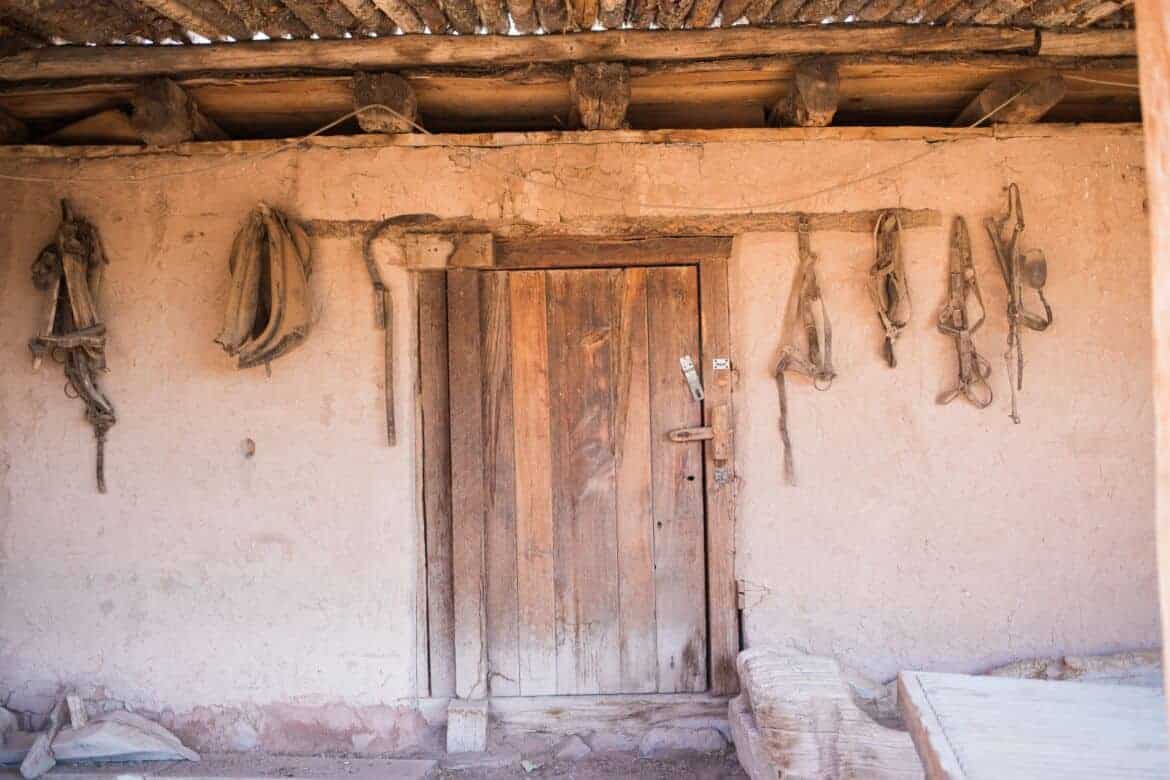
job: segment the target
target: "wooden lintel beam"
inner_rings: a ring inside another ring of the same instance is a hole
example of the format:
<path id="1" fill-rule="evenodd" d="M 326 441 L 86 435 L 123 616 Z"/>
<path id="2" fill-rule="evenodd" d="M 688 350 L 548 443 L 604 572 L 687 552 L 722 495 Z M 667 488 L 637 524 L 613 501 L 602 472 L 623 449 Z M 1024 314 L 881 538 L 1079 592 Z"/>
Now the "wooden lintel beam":
<path id="1" fill-rule="evenodd" d="M 965 28 L 895 25 L 871 27 L 823 25 L 811 28 L 736 28 L 668 31 L 618 30 L 577 35 L 512 36 L 480 35 L 462 37 L 396 36 L 326 41 L 321 40 L 245 42 L 226 45 L 155 47 L 49 47 L 20 53 L 0 60 L 0 82 L 86 78 L 140 78 L 149 76 L 301 70 L 316 72 L 348 73 L 357 70 L 389 70 L 429 66 L 463 67 L 598 62 L 663 62 L 750 57 L 868 54 L 996 53 L 1034 53 L 1037 44 L 1034 31 L 995 27 Z"/>
<path id="2" fill-rule="evenodd" d="M 617 267 L 726 261 L 731 253 L 733 239 L 729 237 L 670 237 L 630 240 L 602 240 L 583 242 L 577 238 L 541 238 L 497 241 L 494 248 L 493 266 L 497 268 L 522 269 L 576 267 L 581 265 L 583 256 L 587 254 L 591 266 Z"/>
<path id="3" fill-rule="evenodd" d="M 871 233 L 878 216 L 888 210 L 865 210 L 838 212 L 772 212 L 733 214 L 631 217 L 613 216 L 545 223 L 481 220 L 466 218 L 437 218 L 430 215 L 407 215 L 396 219 L 395 224 L 385 227 L 380 236 L 401 242 L 405 236 L 447 236 L 490 235 L 497 241 L 516 241 L 536 239 L 577 238 L 584 240 L 633 240 L 643 238 L 694 237 L 732 237 L 746 233 L 796 232 L 799 220 L 804 217 L 813 231 L 826 231 Z M 309 235 L 331 238 L 363 237 L 381 222 L 361 220 L 347 221 L 310 219 L 303 222 Z M 893 209 L 906 229 L 938 226 L 942 222 L 937 209 Z M 467 268 L 469 263 L 461 261 L 457 264 Z M 413 262 L 403 257 L 401 263 Z"/>
<path id="4" fill-rule="evenodd" d="M 978 122 L 1021 124 L 1036 122 L 1065 97 L 1066 87 L 1063 77 L 1055 73 L 1039 73 L 1000 78 L 993 81 L 970 102 L 953 122 L 951 126 L 966 127 Z"/>
<path id="5" fill-rule="evenodd" d="M 589 63 L 574 66 L 570 82 L 570 127 L 575 129 L 596 130 L 607 130 L 620 129 L 626 126 L 626 115 L 630 100 L 630 76 L 628 66 L 622 63 Z"/>
<path id="6" fill-rule="evenodd" d="M 168 78 L 156 78 L 145 81 L 135 93 L 131 101 L 132 109 L 131 123 L 144 142 L 153 146 L 167 146 L 194 140 L 212 141 L 225 140 L 229 137 L 218 125 L 203 114 L 196 103 L 181 86 Z"/>
<path id="7" fill-rule="evenodd" d="M 774 126 L 821 127 L 831 124 L 839 104 L 839 77 L 837 64 L 829 60 L 815 60 L 798 63 L 795 67 L 789 90 L 769 112 L 769 122 Z"/>
<path id="8" fill-rule="evenodd" d="M 404 78 L 392 73 L 358 73 L 353 76 L 353 96 L 355 109 L 362 109 L 372 105 L 386 106 L 390 111 L 379 108 L 365 110 L 357 116 L 357 122 L 363 131 L 373 133 L 405 133 L 414 131 L 418 123 L 418 104 L 414 89 Z"/>

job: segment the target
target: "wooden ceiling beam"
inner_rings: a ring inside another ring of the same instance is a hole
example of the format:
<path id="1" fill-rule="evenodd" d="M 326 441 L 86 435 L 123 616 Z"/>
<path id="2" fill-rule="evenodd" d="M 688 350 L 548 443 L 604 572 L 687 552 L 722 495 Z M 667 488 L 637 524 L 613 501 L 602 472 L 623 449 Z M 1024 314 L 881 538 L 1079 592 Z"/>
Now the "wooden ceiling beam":
<path id="1" fill-rule="evenodd" d="M 451 25 L 439 3 L 435 0 L 405 0 L 423 22 L 431 34 L 447 32 Z"/>
<path id="2" fill-rule="evenodd" d="M 293 38 L 308 38 L 312 33 L 291 11 L 277 0 L 217 0 L 228 13 L 242 21 L 245 28 L 254 33 L 261 32 L 272 38 L 279 38 L 287 35 Z"/>
<path id="3" fill-rule="evenodd" d="M 520 33 L 531 33 L 538 29 L 539 25 L 533 0 L 507 0 L 508 10 L 513 23 Z M 623 4 L 623 15 L 624 13 L 624 2 Z"/>
<path id="4" fill-rule="evenodd" d="M 887 17 L 887 22 L 902 23 L 916 23 L 920 21 L 925 14 L 927 7 L 931 4 L 932 0 L 903 0 L 902 4 Z"/>
<path id="5" fill-rule="evenodd" d="M 1136 38 L 1133 30 L 1115 29 L 1096 30 L 1041 31 L 1038 55 L 1054 57 L 1137 57 Z"/>
<path id="6" fill-rule="evenodd" d="M 412 7 L 403 0 L 372 0 L 379 10 L 405 33 L 421 33 L 424 29 L 424 23 Z"/>
<path id="7" fill-rule="evenodd" d="M 998 0 L 986 6 L 973 16 L 972 21 L 976 24 L 1004 24 L 1031 4 L 1033 0 Z"/>
<path id="8" fill-rule="evenodd" d="M 993 80 L 1044 67 L 1067 76 L 1067 96 L 1046 116 L 1047 121 L 1133 122 L 1139 118 L 1137 91 L 1121 85 L 1136 82 L 1136 58 L 1090 59 L 1002 55 L 852 56 L 832 58 L 839 71 L 839 101 L 835 124 L 906 124 L 947 125 Z M 633 128 L 676 128 L 763 127 L 765 111 L 786 95 L 801 58 L 759 58 L 731 60 L 629 65 L 630 102 L 626 117 Z M 419 110 L 429 130 L 436 132 L 567 128 L 569 119 L 571 67 L 521 67 L 489 70 L 422 68 L 397 71 L 416 92 Z M 179 81 L 210 118 L 238 138 L 289 137 L 304 134 L 353 110 L 352 73 L 345 74 L 241 76 L 234 74 L 190 77 Z M 0 86 L 0 107 L 40 131 L 49 131 L 66 121 L 128 103 L 137 83 L 126 78 L 58 84 L 34 83 Z"/>
<path id="9" fill-rule="evenodd" d="M 872 0 L 858 13 L 858 17 L 861 21 L 868 22 L 878 22 L 883 21 L 901 5 L 901 0 Z"/>
<path id="10" fill-rule="evenodd" d="M 712 29 L 677 31 L 610 31 L 579 35 L 430 37 L 408 36 L 330 41 L 276 41 L 190 47 L 56 47 L 23 52 L 0 60 L 0 82 L 86 78 L 138 78 L 157 75 L 180 76 L 196 74 L 279 71 L 350 72 L 359 69 L 380 70 L 430 66 L 489 67 L 541 64 L 571 64 L 601 61 L 643 62 L 724 59 L 741 57 L 870 54 L 909 54 L 1010 52 L 1031 54 L 1037 47 L 1036 31 L 987 27 L 966 29 L 897 25 L 863 27 L 823 25 L 817 27 Z M 543 20 L 548 16 L 546 6 L 561 6 L 554 0 L 536 0 Z M 462 0 L 468 13 L 476 13 L 473 0 Z M 175 0 L 149 0 L 158 8 Z M 449 14 L 457 2 L 444 0 Z"/>
<path id="11" fill-rule="evenodd" d="M 477 30 L 480 23 L 479 12 L 474 0 L 440 0 L 439 4 L 442 9 L 451 28 L 463 35 L 473 35 Z M 463 39 L 456 38 L 450 39 L 465 45 L 473 39 Z M 434 45 L 437 40 L 431 39 L 427 45 Z"/>
<path id="12" fill-rule="evenodd" d="M 331 3 L 322 5 L 312 0 L 280 0 L 304 25 L 321 38 L 342 38 L 349 29 L 355 26 L 355 19 L 342 5 Z"/>
<path id="13" fill-rule="evenodd" d="M 1058 73 L 1030 73 L 996 79 L 971 101 L 953 122 L 951 126 L 966 127 L 982 122 L 1022 124 L 1037 122 L 1063 99 L 1066 93 L 1065 81 Z"/>
<path id="14" fill-rule="evenodd" d="M 159 14 L 173 20 L 186 30 L 192 31 L 211 40 L 226 37 L 231 37 L 241 41 L 248 41 L 252 34 L 242 20 L 229 12 L 215 0 L 155 0 L 140 0 L 143 4 Z M 150 75 L 167 75 L 162 73 Z"/>
<path id="15" fill-rule="evenodd" d="M 0 0 L 0 17 L 35 33 L 46 40 L 57 38 L 69 41 L 85 42 L 90 29 L 86 21 L 74 14 L 63 13 L 51 3 L 43 7 L 31 7 L 29 3 L 18 0 Z"/>
<path id="16" fill-rule="evenodd" d="M 688 26 L 694 28 L 705 28 L 711 26 L 721 7 L 721 0 L 694 0 L 687 22 Z M 625 6 L 624 0 L 601 0 L 602 12 L 602 21 L 608 29 L 614 29 L 621 25 L 610 23 L 605 15 L 606 5 L 619 5 L 624 16 Z"/>

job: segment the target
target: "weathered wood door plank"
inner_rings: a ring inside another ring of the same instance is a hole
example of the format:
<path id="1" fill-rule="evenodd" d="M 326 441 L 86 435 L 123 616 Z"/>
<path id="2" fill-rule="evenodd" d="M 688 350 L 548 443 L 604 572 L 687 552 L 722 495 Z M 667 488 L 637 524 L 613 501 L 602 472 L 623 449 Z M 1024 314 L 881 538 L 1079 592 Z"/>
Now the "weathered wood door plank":
<path id="1" fill-rule="evenodd" d="M 704 446 L 706 515 L 707 605 L 709 626 L 711 691 L 718 694 L 734 694 L 738 688 L 736 661 L 739 650 L 740 631 L 734 566 L 735 548 L 735 468 L 734 433 L 726 459 L 717 460 L 714 441 Z M 733 421 L 730 318 L 727 259 L 717 259 L 699 266 L 702 345 L 702 374 L 705 391 L 704 408 L 705 424 L 712 425 L 718 407 L 722 407 L 728 421 Z M 725 367 L 715 369 L 715 359 L 727 360 Z"/>
<path id="2" fill-rule="evenodd" d="M 481 325 L 483 349 L 483 397 L 486 521 L 485 537 L 488 670 L 491 695 L 519 695 L 517 553 L 512 368 L 512 341 L 510 326 L 510 293 L 508 281 L 503 274 L 489 273 L 481 276 Z"/>
<path id="3" fill-rule="evenodd" d="M 454 270 L 447 273 L 451 451 L 453 592 L 455 625 L 456 694 L 461 698 L 483 698 L 488 694 L 487 679 L 485 589 L 485 529 L 486 495 L 485 491 L 481 321 L 480 308 L 480 275 L 474 270 Z"/>
<path id="4" fill-rule="evenodd" d="M 654 532 L 651 479 L 650 402 L 646 297 L 646 270 L 629 269 L 614 278 L 616 360 L 614 364 L 614 425 L 617 489 L 617 509 L 621 691 L 626 692 L 652 692 L 657 690 L 657 637 L 654 591 Z"/>
<path id="5" fill-rule="evenodd" d="M 543 271 L 508 273 L 511 309 L 511 341 L 513 368 L 513 408 L 516 479 L 516 517 L 519 681 L 521 694 L 526 696 L 555 694 L 557 690 L 554 560 L 548 355 L 545 278 Z"/>
<path id="6" fill-rule="evenodd" d="M 446 276 L 442 273 L 418 274 L 419 375 L 423 425 L 422 444 L 427 592 L 427 607 L 431 696 L 451 696 L 455 690 L 454 621 L 452 574 L 452 543 L 450 434 L 449 429 L 447 297 Z"/>
<path id="7" fill-rule="evenodd" d="M 702 406 L 691 397 L 678 362 L 683 355 L 700 357 L 697 274 L 693 267 L 660 267 L 647 270 L 647 293 L 651 414 L 655 581 L 658 646 L 658 692 L 704 691 L 707 684 L 707 658 L 702 445 L 696 442 L 683 444 L 668 441 L 672 429 L 700 426 Z"/>
<path id="8" fill-rule="evenodd" d="M 704 379 L 725 412 L 731 383 L 708 372 L 706 352 L 728 350 L 726 280 L 709 279 L 715 304 L 704 306 L 700 328 L 700 274 L 694 265 L 647 268 L 563 269 L 540 271 L 450 271 L 447 277 L 453 544 L 456 688 L 460 696 L 700 692 L 708 686 L 707 539 L 731 554 L 730 493 L 720 505 L 723 519 L 712 529 L 704 522 L 704 444 L 670 442 L 670 430 L 698 426 L 711 411 L 692 398 L 678 362 L 686 354 L 704 364 Z M 733 657 L 739 641 L 730 559 L 711 580 L 724 611 L 712 618 L 712 659 L 729 655 L 730 690 L 734 689 Z"/>
<path id="9" fill-rule="evenodd" d="M 557 600 L 557 672 L 559 693 L 595 693 L 618 690 L 620 661 L 617 626 L 618 607 L 616 531 L 616 480 L 611 419 L 612 303 L 609 293 L 613 276 L 621 271 L 574 271 L 548 272 L 549 368 L 553 426 L 553 475 Z"/>

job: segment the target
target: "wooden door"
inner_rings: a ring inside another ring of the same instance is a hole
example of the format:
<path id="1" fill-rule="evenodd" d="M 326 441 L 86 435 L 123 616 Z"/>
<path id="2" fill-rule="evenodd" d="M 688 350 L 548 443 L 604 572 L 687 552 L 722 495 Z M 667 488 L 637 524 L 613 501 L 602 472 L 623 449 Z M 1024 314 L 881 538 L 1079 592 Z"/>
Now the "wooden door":
<path id="1" fill-rule="evenodd" d="M 708 686 L 702 443 L 672 443 L 670 430 L 702 425 L 702 405 L 692 398 L 678 360 L 687 354 L 700 364 L 698 272 L 692 265 L 645 268 L 529 271 L 451 271 L 448 278 L 456 647 L 456 676 L 461 696 L 702 691 Z"/>

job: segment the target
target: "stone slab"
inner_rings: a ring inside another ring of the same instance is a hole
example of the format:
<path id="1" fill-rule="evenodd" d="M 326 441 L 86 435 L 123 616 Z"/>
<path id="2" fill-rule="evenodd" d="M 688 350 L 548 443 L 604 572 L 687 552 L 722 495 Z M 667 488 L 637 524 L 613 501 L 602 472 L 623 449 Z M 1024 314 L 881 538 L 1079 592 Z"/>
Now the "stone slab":
<path id="1" fill-rule="evenodd" d="M 1028 777 L 1075 778 L 1165 778 L 1170 774 L 1165 699 L 1160 690 L 1141 687 L 903 671 L 898 677 L 899 705 L 929 779 Z"/>
<path id="2" fill-rule="evenodd" d="M 481 753 L 487 750 L 488 703 L 484 700 L 470 700 L 452 699 L 448 709 L 447 734 L 447 750 L 448 754 L 469 753 Z"/>

